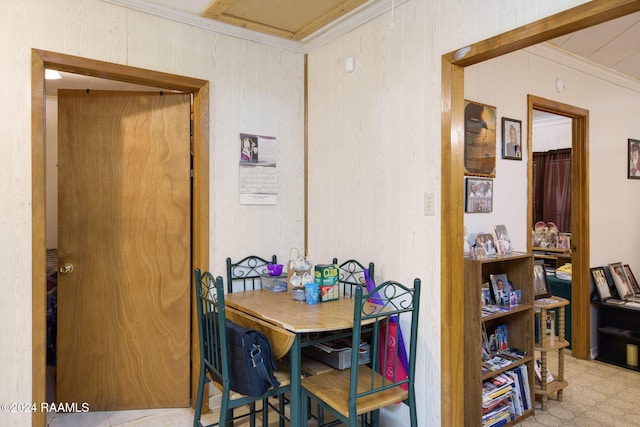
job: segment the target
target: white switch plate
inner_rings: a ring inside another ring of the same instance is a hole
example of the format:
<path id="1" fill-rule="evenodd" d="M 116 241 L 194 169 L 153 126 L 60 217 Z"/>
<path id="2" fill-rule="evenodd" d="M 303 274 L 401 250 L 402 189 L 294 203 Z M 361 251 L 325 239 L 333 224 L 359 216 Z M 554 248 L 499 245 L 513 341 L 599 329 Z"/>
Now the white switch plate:
<path id="1" fill-rule="evenodd" d="M 425 192 L 424 195 L 424 215 L 427 216 L 434 216 L 435 214 L 435 197 L 434 193 Z"/>

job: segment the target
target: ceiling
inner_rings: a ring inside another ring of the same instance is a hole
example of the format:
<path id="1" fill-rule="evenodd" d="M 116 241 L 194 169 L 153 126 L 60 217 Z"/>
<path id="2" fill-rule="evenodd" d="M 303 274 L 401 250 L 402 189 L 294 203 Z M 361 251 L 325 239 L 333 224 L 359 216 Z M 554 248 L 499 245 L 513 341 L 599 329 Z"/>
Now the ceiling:
<path id="1" fill-rule="evenodd" d="M 323 0 L 319 1 L 283 0 L 102 0 L 107 2 L 196 25 L 212 28 L 216 31 L 257 40 L 269 44 L 288 43 L 288 47 L 305 46 L 327 37 L 336 37 L 339 33 L 358 26 L 378 15 L 401 4 L 407 0 Z M 640 11 L 633 14 L 554 39 L 548 42 L 560 49 L 625 75 L 640 82 Z M 115 82 L 106 82 L 96 78 L 74 82 L 74 76 L 65 75 L 65 79 L 47 82 L 47 89 L 55 90 L 60 87 L 71 88 L 108 89 L 113 91 Z M 126 88 L 118 86 L 120 90 L 135 90 L 141 88 L 128 84 Z"/>

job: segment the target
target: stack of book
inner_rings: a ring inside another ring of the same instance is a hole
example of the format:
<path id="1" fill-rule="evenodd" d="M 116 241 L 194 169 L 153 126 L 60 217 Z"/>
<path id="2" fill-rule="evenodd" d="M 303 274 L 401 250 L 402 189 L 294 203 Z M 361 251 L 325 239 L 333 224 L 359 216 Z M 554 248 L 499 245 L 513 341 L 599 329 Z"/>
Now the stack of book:
<path id="1" fill-rule="evenodd" d="M 484 382 L 482 389 L 482 425 L 487 427 L 492 426 L 499 426 L 507 423 L 513 421 L 515 412 L 513 397 L 513 381 L 507 376 L 500 374 Z"/>
<path id="2" fill-rule="evenodd" d="M 497 427 L 508 423 L 514 420 L 516 416 L 520 416 L 531 407 L 531 398 L 527 368 L 524 364 L 513 369 L 497 375 L 483 382 L 482 401 L 482 425 L 485 427 Z"/>

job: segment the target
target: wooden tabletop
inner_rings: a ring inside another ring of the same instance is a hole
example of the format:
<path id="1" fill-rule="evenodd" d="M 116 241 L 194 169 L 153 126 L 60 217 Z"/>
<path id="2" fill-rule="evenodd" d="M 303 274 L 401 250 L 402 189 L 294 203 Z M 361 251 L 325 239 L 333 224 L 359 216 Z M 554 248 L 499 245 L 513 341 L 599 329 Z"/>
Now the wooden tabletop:
<path id="1" fill-rule="evenodd" d="M 230 307 L 256 317 L 292 332 L 297 333 L 333 331 L 352 328 L 354 313 L 354 299 L 346 298 L 312 304 L 308 304 L 304 302 L 293 300 L 289 292 L 270 292 L 259 289 L 248 291 L 225 294 L 225 304 Z"/>

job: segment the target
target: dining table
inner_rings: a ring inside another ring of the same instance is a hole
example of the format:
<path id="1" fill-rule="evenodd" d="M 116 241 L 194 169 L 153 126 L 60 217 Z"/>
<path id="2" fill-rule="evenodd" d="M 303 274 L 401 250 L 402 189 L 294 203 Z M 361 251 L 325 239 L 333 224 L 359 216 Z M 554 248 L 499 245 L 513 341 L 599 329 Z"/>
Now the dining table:
<path id="1" fill-rule="evenodd" d="M 290 405 L 290 425 L 295 426 L 307 425 L 302 422 L 301 358 L 302 348 L 309 345 L 351 335 L 354 319 L 354 298 L 343 298 L 311 304 L 293 299 L 290 292 L 272 292 L 260 289 L 232 293 L 225 295 L 225 308 L 228 318 L 235 322 L 241 323 L 246 327 L 253 327 L 265 333 L 269 339 L 275 357 L 280 358 L 288 353 L 291 380 Z"/>

